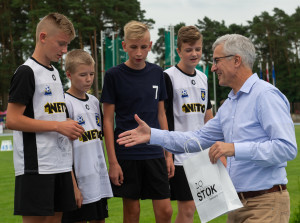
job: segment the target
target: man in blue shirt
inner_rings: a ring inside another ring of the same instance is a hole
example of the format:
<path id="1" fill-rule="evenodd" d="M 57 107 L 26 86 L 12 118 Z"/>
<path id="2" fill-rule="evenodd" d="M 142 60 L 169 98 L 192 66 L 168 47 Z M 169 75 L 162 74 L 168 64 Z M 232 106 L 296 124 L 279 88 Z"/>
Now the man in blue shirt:
<path id="1" fill-rule="evenodd" d="M 285 168 L 288 161 L 294 159 L 297 154 L 297 149 L 294 126 L 291 119 L 289 103 L 286 97 L 274 86 L 258 78 L 256 73 L 252 74 L 252 69 L 255 59 L 255 48 L 251 41 L 246 37 L 236 34 L 221 36 L 213 45 L 213 64 L 212 71 L 217 73 L 220 86 L 228 86 L 232 88 L 227 99 L 219 109 L 215 117 L 206 123 L 201 130 L 190 132 L 171 132 L 150 128 L 135 114 L 135 119 L 140 124 L 138 128 L 120 134 L 118 143 L 130 146 L 144 142 L 150 142 L 150 144 L 159 144 L 172 153 L 184 153 L 184 144 L 188 139 L 197 137 L 203 148 L 210 148 L 209 155 L 212 163 L 216 163 L 219 158 L 223 156 L 227 157 L 227 169 L 244 207 L 228 214 L 228 222 L 269 222 L 288 223 L 290 212 L 290 201 L 289 194 L 286 188 L 287 180 Z M 189 147 L 189 152 L 196 152 L 200 149 L 196 147 Z"/>

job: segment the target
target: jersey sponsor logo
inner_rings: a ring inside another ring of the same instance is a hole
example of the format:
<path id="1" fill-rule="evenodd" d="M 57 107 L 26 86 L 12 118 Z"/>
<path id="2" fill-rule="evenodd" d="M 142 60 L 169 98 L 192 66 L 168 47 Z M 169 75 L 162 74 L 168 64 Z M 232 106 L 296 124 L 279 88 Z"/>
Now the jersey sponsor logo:
<path id="1" fill-rule="evenodd" d="M 97 129 L 92 129 L 94 130 L 85 131 L 81 137 L 80 136 L 79 141 L 84 142 L 91 141 L 89 140 L 94 140 L 100 138 L 98 139 L 102 140 L 103 136 L 101 129 L 99 132 Z"/>
<path id="2" fill-rule="evenodd" d="M 66 108 L 66 104 L 63 102 L 59 102 L 51 103 L 47 102 L 44 106 L 44 111 L 49 114 L 58 113 L 65 113 Z"/>
<path id="3" fill-rule="evenodd" d="M 204 104 L 196 103 L 192 103 L 188 104 L 183 104 L 182 106 L 182 110 L 184 113 L 199 112 L 205 113 L 205 106 Z"/>
<path id="4" fill-rule="evenodd" d="M 52 79 L 55 81 L 56 81 L 56 77 L 53 73 L 52 75 Z"/>
<path id="5" fill-rule="evenodd" d="M 189 97 L 187 90 L 183 89 L 181 92 L 181 96 L 182 98 Z"/>
<path id="6" fill-rule="evenodd" d="M 49 85 L 46 85 L 44 93 L 44 95 L 51 96 L 52 94 L 52 92 Z"/>
<path id="7" fill-rule="evenodd" d="M 79 115 L 76 119 L 78 122 L 78 124 L 83 125 L 85 124 L 85 120 L 84 120 L 83 116 Z"/>
<path id="8" fill-rule="evenodd" d="M 86 104 L 85 107 L 87 110 L 90 110 L 90 108 L 88 104 Z"/>
<path id="9" fill-rule="evenodd" d="M 195 80 L 191 80 L 192 85 L 196 85 L 196 81 Z"/>
<path id="10" fill-rule="evenodd" d="M 206 92 L 204 89 L 201 89 L 201 98 L 204 102 L 205 98 Z"/>
<path id="11" fill-rule="evenodd" d="M 101 123 L 99 114 L 95 113 L 95 117 L 97 126 L 101 127 Z"/>
<path id="12" fill-rule="evenodd" d="M 215 188 L 215 184 L 211 185 L 204 186 L 203 182 L 201 180 L 197 182 L 195 182 L 195 186 L 197 190 L 197 196 L 200 202 L 206 199 L 212 199 L 217 196 L 217 189 Z"/>

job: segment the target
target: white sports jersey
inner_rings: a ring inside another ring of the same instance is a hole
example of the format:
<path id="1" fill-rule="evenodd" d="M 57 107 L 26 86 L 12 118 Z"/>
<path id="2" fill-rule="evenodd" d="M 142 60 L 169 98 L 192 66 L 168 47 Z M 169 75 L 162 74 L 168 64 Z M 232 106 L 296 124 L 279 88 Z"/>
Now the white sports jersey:
<path id="1" fill-rule="evenodd" d="M 191 131 L 199 129 L 204 125 L 204 119 L 207 108 L 208 98 L 208 91 L 207 78 L 205 74 L 198 70 L 197 69 L 195 75 L 188 75 L 184 73 L 176 67 L 174 66 L 164 71 L 164 72 L 168 74 L 171 80 L 173 88 L 173 104 L 174 126 L 174 131 Z M 189 155 L 184 153 L 179 155 L 174 155 L 174 165 L 182 165 L 182 161 Z"/>
<path id="2" fill-rule="evenodd" d="M 16 70 L 14 79 L 25 80 L 21 83 L 13 82 L 11 94 L 13 95 L 10 99 L 11 102 L 18 102 L 18 99 L 28 97 L 29 102 L 23 115 L 39 120 L 58 121 L 66 121 L 66 108 L 62 84 L 58 72 L 54 67 L 48 69 L 31 58 Z M 13 135 L 14 143 L 14 159 L 15 175 L 17 176 L 25 173 L 34 174 L 53 174 L 71 171 L 72 167 L 72 152 L 71 143 L 67 137 L 57 132 L 43 132 L 31 133 L 19 131 L 14 131 Z M 33 92 L 27 97 L 29 89 Z M 25 81 L 29 78 L 31 82 Z"/>
<path id="3" fill-rule="evenodd" d="M 78 122 L 85 130 L 84 134 L 78 139 L 73 141 L 74 166 L 74 170 L 78 186 L 83 196 L 83 204 L 95 202 L 103 198 L 108 198 L 113 196 L 109 178 L 103 149 L 101 115 L 99 102 L 97 98 L 90 94 L 86 94 L 87 100 L 79 99 L 67 93 L 66 94 L 66 103 L 70 118 Z"/>

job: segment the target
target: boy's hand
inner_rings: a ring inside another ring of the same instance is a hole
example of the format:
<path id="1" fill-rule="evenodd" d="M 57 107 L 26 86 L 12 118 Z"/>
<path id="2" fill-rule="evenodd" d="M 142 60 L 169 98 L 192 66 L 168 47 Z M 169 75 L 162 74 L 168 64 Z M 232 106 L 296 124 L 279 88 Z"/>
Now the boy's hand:
<path id="1" fill-rule="evenodd" d="M 175 173 L 175 168 L 172 156 L 168 156 L 165 158 L 166 160 L 167 169 L 168 173 L 168 177 L 169 179 L 173 177 Z"/>
<path id="2" fill-rule="evenodd" d="M 125 145 L 125 147 L 130 147 L 138 144 L 150 142 L 151 131 L 150 127 L 142 120 L 135 114 L 134 119 L 135 117 L 135 119 L 139 125 L 138 127 L 132 130 L 129 130 L 122 133 L 118 136 L 117 143 L 121 145 Z"/>
<path id="3" fill-rule="evenodd" d="M 121 186 L 121 184 L 123 184 L 124 177 L 123 176 L 123 172 L 119 164 L 117 163 L 115 164 L 109 164 L 109 176 L 112 183 L 117 186 Z"/>
<path id="4" fill-rule="evenodd" d="M 75 198 L 77 207 L 80 208 L 81 208 L 83 199 L 83 197 L 80 191 L 77 186 L 75 187 L 74 188 Z"/>
<path id="5" fill-rule="evenodd" d="M 68 121 L 59 122 L 57 129 L 57 133 L 58 132 L 68 137 L 69 139 L 74 140 L 80 137 L 84 132 L 84 128 L 75 121 L 73 120 L 66 120 Z"/>

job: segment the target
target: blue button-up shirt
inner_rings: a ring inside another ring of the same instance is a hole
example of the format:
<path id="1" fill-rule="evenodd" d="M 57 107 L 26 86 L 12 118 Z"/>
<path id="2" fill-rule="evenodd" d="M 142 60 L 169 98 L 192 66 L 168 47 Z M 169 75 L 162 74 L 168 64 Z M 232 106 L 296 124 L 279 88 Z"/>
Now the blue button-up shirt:
<path id="1" fill-rule="evenodd" d="M 268 189 L 277 184 L 286 184 L 287 180 L 285 168 L 288 161 L 294 159 L 297 154 L 297 146 L 295 136 L 295 129 L 290 114 L 290 107 L 287 98 L 276 88 L 272 85 L 258 78 L 257 74 L 254 74 L 248 78 L 239 91 L 235 95 L 232 90 L 228 96 L 228 98 L 219 109 L 215 117 L 206 123 L 204 127 L 199 130 L 191 132 L 172 132 L 154 129 L 151 129 L 150 144 L 158 144 L 162 146 L 172 153 L 184 153 L 184 143 L 191 138 L 197 138 L 203 148 L 208 148 L 217 141 L 223 141 L 227 143 L 234 143 L 235 151 L 235 156 L 227 158 L 227 169 L 237 192 L 254 191 Z M 188 148 L 189 152 L 198 152 L 199 149 L 196 143 L 190 144 Z M 198 167 L 201 168 L 201 162 Z"/>

